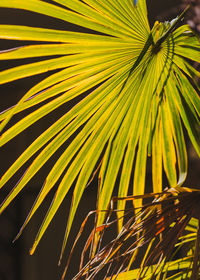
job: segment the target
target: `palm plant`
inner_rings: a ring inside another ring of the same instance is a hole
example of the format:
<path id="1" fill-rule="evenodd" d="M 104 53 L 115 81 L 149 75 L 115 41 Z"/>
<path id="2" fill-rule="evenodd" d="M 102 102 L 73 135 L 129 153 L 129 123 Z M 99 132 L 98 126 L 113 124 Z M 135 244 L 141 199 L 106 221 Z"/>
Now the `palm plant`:
<path id="1" fill-rule="evenodd" d="M 177 18 L 171 22 L 155 23 L 151 30 L 149 25 L 145 0 L 134 1 L 130 0 L 104 0 L 100 2 L 95 0 L 53 0 L 49 3 L 37 0 L 1 0 L 0 7 L 26 10 L 59 19 L 86 28 L 86 32 L 74 32 L 15 25 L 0 25 L 0 39 L 34 41 L 38 43 L 1 51 L 0 60 L 39 58 L 38 62 L 23 64 L 0 72 L 0 84 L 54 70 L 58 70 L 34 86 L 20 99 L 18 103 L 0 114 L 0 128 L 1 132 L 0 145 L 4 145 L 20 133 L 48 114 L 77 97 L 81 97 L 81 101 L 43 132 L 19 157 L 1 178 L 0 187 L 1 189 L 25 163 L 32 159 L 30 166 L 1 205 L 0 212 L 4 210 L 41 168 L 68 139 L 74 138 L 57 161 L 46 178 L 39 194 L 26 220 L 19 233 L 18 237 L 55 184 L 59 182 L 54 198 L 34 242 L 31 252 L 32 255 L 62 202 L 74 183 L 73 197 L 61 255 L 62 257 L 75 214 L 85 188 L 97 172 L 100 181 L 97 207 L 98 213 L 95 227 L 99 227 L 104 221 L 106 212 L 99 210 L 108 209 L 118 174 L 120 174 L 120 181 L 118 187 L 118 197 L 126 197 L 131 184 L 133 195 L 143 195 L 145 191 L 145 180 L 147 156 L 152 157 L 152 170 L 153 192 L 158 193 L 162 192 L 162 177 L 164 169 L 170 187 L 179 188 L 185 180 L 187 173 L 187 153 L 183 130 L 184 126 L 197 153 L 200 157 L 200 99 L 197 93 L 199 89 L 195 77 L 200 75 L 191 65 L 189 60 L 200 62 L 200 47 L 198 39 L 187 25 L 179 26 L 184 15 L 188 8 Z M 8 122 L 22 111 L 26 112 L 31 107 L 33 111 L 6 129 Z M 123 212 L 118 211 L 118 229 L 123 229 Z M 125 210 L 125 200 L 118 200 L 116 209 Z M 141 199 L 135 201 L 135 207 L 142 207 Z M 133 181 L 131 175 L 134 168 Z"/>

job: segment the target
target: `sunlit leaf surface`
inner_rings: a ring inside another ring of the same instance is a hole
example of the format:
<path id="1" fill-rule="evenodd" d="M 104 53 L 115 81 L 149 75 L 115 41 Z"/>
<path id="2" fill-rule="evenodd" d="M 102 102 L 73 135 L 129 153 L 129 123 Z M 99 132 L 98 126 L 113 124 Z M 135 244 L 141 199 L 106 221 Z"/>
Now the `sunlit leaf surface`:
<path id="1" fill-rule="evenodd" d="M 132 1 L 128 0 L 83 0 L 55 0 L 50 3 L 37 0 L 0 0 L 0 8 L 22 9 L 58 19 L 67 22 L 86 28 L 91 32 L 86 33 L 48 29 L 24 26 L 0 25 L 0 39 L 34 41 L 35 45 L 28 45 L 6 50 L 0 52 L 0 60 L 22 59 L 21 65 L 0 72 L 0 84 L 54 70 L 55 72 L 30 89 L 17 104 L 0 114 L 1 130 L 0 146 L 2 146 L 43 117 L 84 93 L 85 97 L 46 130 L 26 149 L 1 178 L 0 187 L 1 189 L 23 165 L 35 155 L 34 159 L 21 179 L 1 205 L 0 212 L 4 210 L 40 169 L 73 134 L 78 134 L 55 163 L 45 180 L 40 193 L 20 233 L 29 221 L 48 193 L 61 178 L 57 191 L 37 236 L 31 252 L 35 251 L 36 247 L 65 197 L 75 181 L 71 210 L 63 245 L 64 249 L 79 202 L 96 166 L 101 162 L 98 172 L 100 181 L 98 209 L 107 209 L 115 186 L 117 177 L 120 171 L 119 196 L 126 196 L 131 184 L 134 195 L 142 195 L 145 191 L 146 162 L 148 156 L 152 156 L 153 191 L 162 192 L 162 175 L 163 169 L 172 188 L 184 182 L 187 172 L 187 156 L 183 130 L 184 126 L 198 155 L 200 155 L 200 99 L 197 92 L 199 87 L 195 82 L 195 77 L 200 75 L 190 64 L 187 59 L 200 62 L 200 43 L 186 24 L 178 28 L 175 22 L 155 23 L 151 31 L 149 26 L 145 0 Z M 7 129 L 7 123 L 19 113 L 32 107 L 33 111 Z M 38 58 L 37 62 L 23 64 L 23 58 Z M 101 224 L 104 218 L 104 212 L 98 216 L 97 226 Z M 123 201 L 118 201 L 118 208 L 123 209 L 125 205 Z M 134 169 L 134 177 L 130 179 Z"/>

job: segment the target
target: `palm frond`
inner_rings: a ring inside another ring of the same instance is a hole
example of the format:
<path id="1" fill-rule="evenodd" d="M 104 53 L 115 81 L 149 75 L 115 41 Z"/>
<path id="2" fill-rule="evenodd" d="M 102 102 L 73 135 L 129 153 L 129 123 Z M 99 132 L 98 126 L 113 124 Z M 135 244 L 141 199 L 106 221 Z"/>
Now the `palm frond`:
<path id="1" fill-rule="evenodd" d="M 187 25 L 176 28 L 182 16 L 178 18 L 172 23 L 156 23 L 150 31 L 145 0 L 140 0 L 134 4 L 131 0 L 116 1 L 104 0 L 100 2 L 93 0 L 72 0 L 68 1 L 56 0 L 52 4 L 37 0 L 1 0 L 0 8 L 8 8 L 21 9 L 56 18 L 89 29 L 88 33 L 68 31 L 22 26 L 0 25 L 0 39 L 35 41 L 40 43 L 2 51 L 0 55 L 0 60 L 49 57 L 41 61 L 25 64 L 5 70 L 0 73 L 0 83 L 2 84 L 53 70 L 58 70 L 30 89 L 18 103 L 0 114 L 0 128 L 3 132 L 0 139 L 0 146 L 2 146 L 43 117 L 84 93 L 85 97 L 46 130 L 26 149 L 1 178 L 0 189 L 4 186 L 17 171 L 29 160 L 35 157 L 24 175 L 1 205 L 1 213 L 39 170 L 75 132 L 79 132 L 57 161 L 45 180 L 40 193 L 22 229 L 23 229 L 55 184 L 62 178 L 46 217 L 43 222 L 31 251 L 33 253 L 52 219 L 74 182 L 75 186 L 69 219 L 63 245 L 64 249 L 76 211 L 86 185 L 90 180 L 96 166 L 102 156 L 99 176 L 101 180 L 98 209 L 107 209 L 109 204 L 120 168 L 122 166 L 119 187 L 119 196 L 127 196 L 129 184 L 133 184 L 133 195 L 142 195 L 145 191 L 145 180 L 147 155 L 152 156 L 153 182 L 154 191 L 162 192 L 162 174 L 163 168 L 171 187 L 183 184 L 187 173 L 187 156 L 182 124 L 183 123 L 199 156 L 200 154 L 200 134 L 198 128 L 200 124 L 200 99 L 197 92 L 199 87 L 195 84 L 195 75 L 200 75 L 186 60 L 189 59 L 200 62 L 200 46 L 198 40 Z M 9 128 L 5 129 L 8 122 L 19 113 L 32 107 L 33 111 Z M 98 217 L 97 225 L 101 224 L 106 214 L 102 212 Z M 118 201 L 118 209 L 125 209 L 124 201 Z M 135 159 L 134 180 L 130 180 Z M 34 106 L 40 104 L 39 108 Z M 179 172 L 177 177 L 177 167 Z"/>

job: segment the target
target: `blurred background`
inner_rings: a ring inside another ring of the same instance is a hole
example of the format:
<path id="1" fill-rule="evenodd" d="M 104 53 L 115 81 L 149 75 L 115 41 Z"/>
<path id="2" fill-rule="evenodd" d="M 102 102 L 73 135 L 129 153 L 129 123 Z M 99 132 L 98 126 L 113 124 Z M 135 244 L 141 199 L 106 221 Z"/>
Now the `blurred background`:
<path id="1" fill-rule="evenodd" d="M 61 267 L 57 266 L 66 224 L 68 212 L 70 207 L 71 193 L 68 195 L 46 233 L 34 255 L 29 256 L 29 250 L 33 242 L 42 220 L 51 202 L 55 188 L 47 197 L 45 201 L 31 221 L 20 238 L 14 244 L 12 241 L 18 232 L 24 221 L 43 183 L 45 176 L 52 166 L 53 162 L 53 157 L 31 181 L 25 189 L 0 217 L 0 280 L 55 280 L 60 279 L 71 246 L 83 220 L 89 211 L 95 209 L 95 205 L 97 186 L 97 178 L 95 178 L 93 183 L 86 190 L 78 210 L 71 234 L 68 243 L 65 255 Z M 155 20 L 163 21 L 166 20 L 171 20 L 179 14 L 187 4 L 191 3 L 192 7 L 185 17 L 185 22 L 187 22 L 196 33 L 200 34 L 200 0 L 147 0 L 149 15 L 149 19 L 152 25 Z M 70 103 L 67 108 L 63 107 L 34 125 L 29 129 L 8 143 L 5 147 L 1 148 L 0 174 L 1 176 L 4 172 L 31 142 L 34 139 L 65 111 L 74 105 Z M 62 21 L 28 12 L 9 9 L 0 9 L 0 24 L 15 24 L 58 29 L 63 30 L 72 30 L 79 31 L 80 28 Z M 44 74 L 0 86 L 1 101 L 0 106 L 1 111 L 15 104 L 26 91 L 49 74 L 49 73 Z M 199 186 L 200 170 L 198 157 L 188 140 L 189 165 L 188 176 L 185 186 Z M 80 242 L 72 260 L 68 275 L 65 279 L 72 279 L 72 277 L 77 271 L 79 264 L 81 251 L 87 234 L 87 229 L 85 234 Z M 0 203 L 4 199 L 16 182 L 17 178 L 27 169 L 26 165 L 9 183 L 0 193 Z M 18 42 L 0 40 L 0 50 L 12 48 L 22 44 Z M 2 70 L 15 66 L 20 62 L 14 61 L 0 61 L 0 68 Z M 147 171 L 147 184 L 151 184 L 150 165 Z M 59 151 L 57 156 L 62 153 L 63 146 Z M 31 42 L 24 42 L 25 46 Z M 200 65 L 194 65 L 198 68 Z"/>

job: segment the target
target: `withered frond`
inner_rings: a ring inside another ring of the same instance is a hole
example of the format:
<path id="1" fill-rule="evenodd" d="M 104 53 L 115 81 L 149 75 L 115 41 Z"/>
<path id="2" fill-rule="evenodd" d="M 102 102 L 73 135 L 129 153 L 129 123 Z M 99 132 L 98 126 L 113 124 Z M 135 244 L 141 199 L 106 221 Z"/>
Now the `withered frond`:
<path id="1" fill-rule="evenodd" d="M 154 279 L 154 276 L 167 277 L 167 271 L 166 267 L 174 258 L 175 253 L 186 243 L 184 237 L 187 231 L 187 227 L 192 218 L 200 220 L 200 190 L 196 189 L 180 188 L 168 188 L 163 193 L 122 198 L 113 198 L 113 202 L 119 199 L 122 199 L 126 201 L 127 206 L 122 215 L 116 215 L 120 211 L 113 208 L 107 211 L 107 217 L 104 224 L 98 228 L 95 224 L 93 229 L 89 236 L 82 254 L 80 269 L 79 273 L 72 280 L 85 279 L 122 279 L 120 277 L 126 270 L 138 268 L 136 277 L 131 279 Z M 189 258 L 191 265 L 184 269 L 185 273 L 190 275 L 188 279 L 197 280 L 199 271 L 199 251 L 200 233 L 198 228 L 193 239 L 192 257 L 187 254 L 191 248 L 188 247 L 183 256 Z M 109 234 L 116 230 L 120 217 L 124 220 L 122 229 L 113 239 L 108 241 Z M 135 209 L 132 202 L 129 208 L 128 204 L 136 199 L 143 199 L 143 206 Z M 77 238 L 79 238 L 83 231 L 86 221 L 84 222 Z M 90 245 L 89 261 L 85 261 L 86 257 Z M 146 199 L 151 199 L 147 203 Z M 149 269 L 151 269 L 151 273 L 149 275 Z M 98 215 L 97 211 L 94 212 Z"/>

